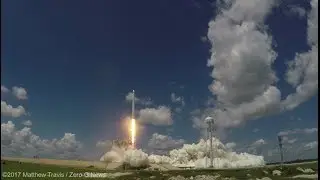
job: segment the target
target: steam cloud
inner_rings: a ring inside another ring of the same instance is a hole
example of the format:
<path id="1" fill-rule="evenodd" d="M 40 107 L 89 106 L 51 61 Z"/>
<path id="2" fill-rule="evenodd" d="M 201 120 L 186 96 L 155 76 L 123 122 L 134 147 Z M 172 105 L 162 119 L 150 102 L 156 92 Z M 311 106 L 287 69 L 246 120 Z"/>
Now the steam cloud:
<path id="1" fill-rule="evenodd" d="M 208 167 L 210 163 L 209 156 L 209 145 L 210 141 L 205 141 L 202 138 L 198 144 L 184 144 L 182 148 L 169 151 L 169 156 L 153 155 L 155 154 L 148 155 L 141 150 L 134 150 L 129 148 L 129 146 L 121 146 L 114 144 L 109 152 L 108 152 L 100 158 L 100 161 L 111 162 L 118 162 L 130 164 L 131 166 L 136 167 L 144 166 L 150 163 L 161 164 L 170 164 L 176 167 L 187 166 L 197 168 L 201 168 Z M 231 168 L 242 167 L 257 166 L 261 166 L 265 164 L 264 158 L 261 156 L 252 155 L 247 153 L 242 153 L 238 154 L 234 152 L 229 151 L 217 138 L 213 138 L 213 152 L 214 156 L 213 165 L 216 168 Z"/>

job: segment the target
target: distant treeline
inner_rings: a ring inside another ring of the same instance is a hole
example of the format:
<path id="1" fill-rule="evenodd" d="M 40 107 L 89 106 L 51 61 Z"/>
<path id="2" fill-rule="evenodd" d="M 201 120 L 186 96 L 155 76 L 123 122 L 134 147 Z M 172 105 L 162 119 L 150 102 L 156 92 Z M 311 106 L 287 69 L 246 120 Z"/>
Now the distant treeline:
<path id="1" fill-rule="evenodd" d="M 299 159 L 291 161 L 287 161 L 283 163 L 286 164 L 298 163 L 307 162 L 316 161 L 319 159 L 317 158 L 315 159 Z M 276 162 L 272 163 L 267 163 L 267 165 L 270 165 L 281 164 L 281 162 Z"/>

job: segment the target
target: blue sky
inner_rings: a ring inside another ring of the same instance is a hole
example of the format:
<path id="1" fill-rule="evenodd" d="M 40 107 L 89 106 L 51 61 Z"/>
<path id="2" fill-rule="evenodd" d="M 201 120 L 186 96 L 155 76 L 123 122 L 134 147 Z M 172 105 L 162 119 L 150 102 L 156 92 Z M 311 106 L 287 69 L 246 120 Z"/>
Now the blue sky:
<path id="1" fill-rule="evenodd" d="M 206 102 L 211 98 L 218 100 L 219 95 L 211 92 L 208 87 L 214 82 L 211 76 L 213 68 L 206 65 L 211 57 L 211 48 L 215 49 L 215 40 L 220 29 L 213 29 L 213 35 L 209 33 L 209 22 L 217 19 L 217 6 L 216 2 L 187 0 L 171 1 L 106 1 L 98 0 L 91 3 L 84 1 L 7 1 L 2 2 L 2 50 L 1 57 L 2 69 L 1 84 L 11 92 L 1 93 L 1 99 L 14 107 L 22 105 L 29 114 L 14 118 L 4 114 L 1 102 L 1 123 L 13 122 L 18 130 L 24 127 L 21 123 L 27 120 L 32 121 L 32 132 L 44 139 L 62 138 L 65 132 L 73 133 L 85 147 L 95 147 L 97 141 L 126 137 L 123 127 L 123 119 L 130 114 L 130 104 L 126 100 L 127 94 L 134 89 L 139 99 L 150 98 L 153 103 L 149 107 L 139 104 L 136 111 L 146 108 L 157 108 L 162 105 L 171 110 L 172 124 L 154 125 L 150 118 L 140 125 L 144 127 L 138 137 L 138 145 L 145 149 L 153 133 L 168 135 L 176 139 L 183 139 L 189 143 L 197 141 L 201 136 L 201 127 L 194 127 L 194 115 L 189 113 L 199 109 L 198 119 L 203 115 L 202 111 L 208 108 Z M 282 100 L 297 90 L 287 82 L 285 74 L 288 70 L 287 61 L 294 61 L 296 53 L 302 53 L 311 49 L 308 39 L 308 14 L 311 8 L 309 0 L 302 4 L 299 0 L 284 2 L 265 15 L 265 21 L 258 22 L 267 26 L 264 30 L 272 39 L 272 48 L 277 54 L 275 61 L 269 65 L 279 79 L 272 84 L 280 90 Z M 223 142 L 235 142 L 240 145 L 249 144 L 259 139 L 263 139 L 272 144 L 276 143 L 276 136 L 281 131 L 299 128 L 317 128 L 317 89 L 292 109 L 261 114 L 259 118 L 242 118 L 240 125 L 225 125 L 226 120 L 218 121 L 222 127 L 218 134 Z M 300 144 L 317 141 L 316 133 L 305 134 L 296 142 Z M 24 88 L 27 93 L 27 99 L 18 99 L 14 97 L 14 86 Z M 172 102 L 171 93 L 176 95 L 176 103 Z M 235 95 L 231 102 L 242 97 Z M 248 91 L 254 89 L 244 83 Z M 310 82 L 318 84 L 318 78 Z M 181 106 L 181 102 L 183 97 L 185 105 Z M 176 108 L 181 108 L 181 112 L 176 112 Z M 227 100 L 221 100 L 225 106 Z M 214 102 L 213 107 L 217 106 Z"/>

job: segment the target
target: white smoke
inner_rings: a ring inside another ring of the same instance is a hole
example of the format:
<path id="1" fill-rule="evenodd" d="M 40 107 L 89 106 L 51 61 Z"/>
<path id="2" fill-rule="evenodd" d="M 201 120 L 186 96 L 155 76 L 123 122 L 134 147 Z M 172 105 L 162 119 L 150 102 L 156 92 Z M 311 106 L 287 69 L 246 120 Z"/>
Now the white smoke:
<path id="1" fill-rule="evenodd" d="M 149 163 L 160 164 L 170 164 L 176 167 L 183 167 L 185 166 L 197 168 L 202 168 L 210 166 L 209 153 L 209 148 L 210 140 L 206 141 L 202 139 L 196 144 L 184 144 L 182 148 L 169 151 L 169 156 L 157 155 L 152 154 L 148 156 L 148 155 L 141 150 L 132 149 L 124 147 L 118 147 L 115 144 L 111 149 L 111 150 L 101 157 L 100 161 L 113 162 L 120 162 L 129 164 L 133 167 L 139 167 L 148 165 Z M 259 156 L 253 155 L 246 153 L 239 153 L 232 152 L 222 144 L 220 140 L 214 138 L 212 139 L 213 155 L 213 168 L 234 168 L 254 166 L 261 166 L 265 164 L 263 156 Z"/>
<path id="2" fill-rule="evenodd" d="M 133 167 L 138 167 L 147 166 L 149 163 L 148 159 L 148 155 L 141 150 L 133 149 L 128 149 L 124 154 L 124 162 L 128 164 Z"/>

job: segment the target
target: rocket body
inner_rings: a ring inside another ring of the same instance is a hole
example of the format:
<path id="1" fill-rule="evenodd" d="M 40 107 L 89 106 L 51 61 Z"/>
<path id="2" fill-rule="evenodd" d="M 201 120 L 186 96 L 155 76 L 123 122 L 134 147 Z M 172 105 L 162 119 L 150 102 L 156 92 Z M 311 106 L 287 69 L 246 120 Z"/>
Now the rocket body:
<path id="1" fill-rule="evenodd" d="M 132 107 L 132 115 L 131 119 L 134 119 L 134 115 L 135 111 L 134 113 L 135 109 L 135 92 L 134 89 L 132 93 L 133 93 Z"/>

